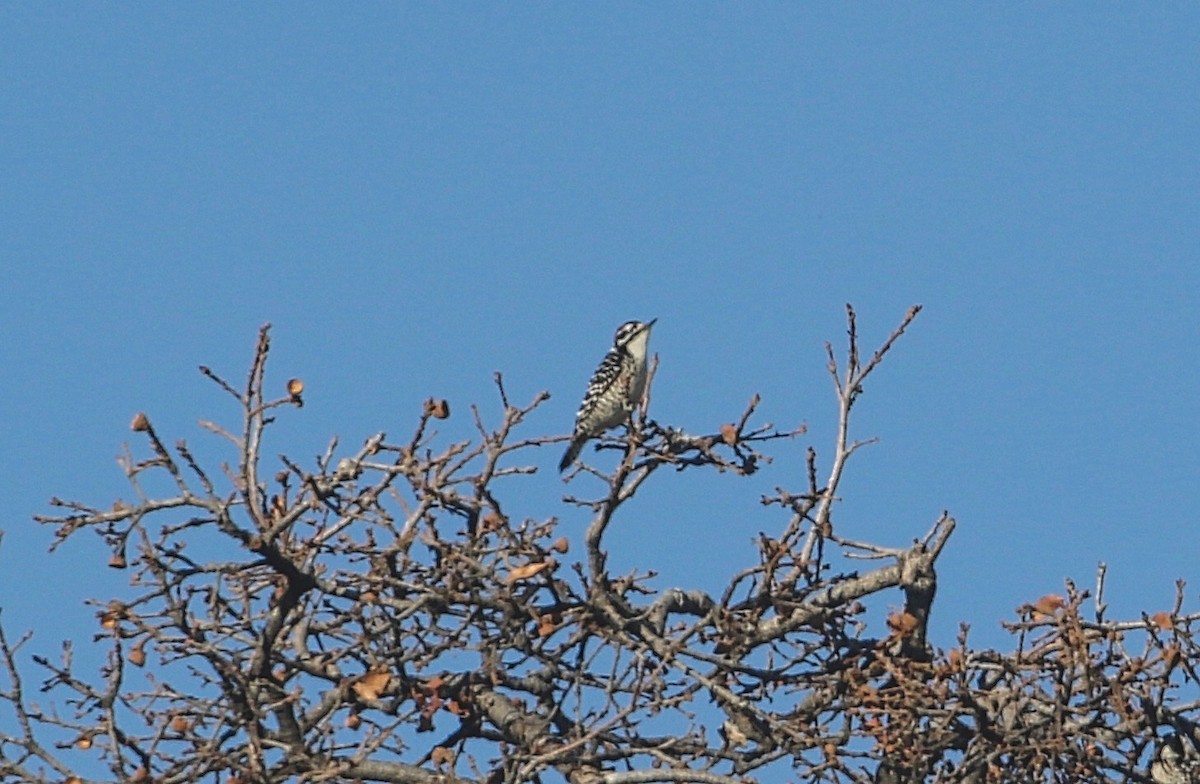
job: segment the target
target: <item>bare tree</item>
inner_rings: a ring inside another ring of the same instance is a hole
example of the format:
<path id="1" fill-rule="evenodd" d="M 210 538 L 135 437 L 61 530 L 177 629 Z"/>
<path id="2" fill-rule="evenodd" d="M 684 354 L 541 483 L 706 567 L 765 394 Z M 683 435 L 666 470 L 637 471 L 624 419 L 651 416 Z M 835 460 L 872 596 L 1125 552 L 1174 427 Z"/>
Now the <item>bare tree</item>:
<path id="1" fill-rule="evenodd" d="M 780 514 L 776 532 L 759 536 L 757 561 L 732 569 L 719 595 L 681 586 L 657 591 L 644 570 L 614 576 L 606 567 L 605 531 L 637 501 L 638 490 L 663 470 L 752 474 L 767 458 L 763 450 L 796 434 L 754 423 L 758 398 L 718 432 L 695 435 L 639 415 L 626 433 L 598 444 L 620 460 L 611 474 L 584 467 L 573 486 L 599 491 L 565 500 L 591 515 L 578 560 L 553 518 L 515 519 L 508 514 L 538 447 L 565 437 L 525 437 L 526 419 L 549 395 L 514 405 L 496 376 L 502 415 L 493 425 L 472 408 L 476 439 L 442 444 L 432 425 L 450 414 L 446 401 L 427 400 L 406 441 L 375 434 L 354 450 L 341 451 L 336 440 L 312 463 L 264 457 L 264 436 L 282 408 L 303 405 L 303 384 L 294 378 L 277 400 L 267 394 L 268 331 L 264 327 L 244 386 L 200 368 L 239 405 L 237 427 L 201 423 L 229 444 L 228 465 L 204 466 L 183 441 L 169 448 L 144 414 L 133 419 L 145 455 L 122 461 L 136 500 L 106 508 L 54 499 L 58 513 L 38 519 L 56 530 L 56 545 L 87 530 L 98 533 L 111 551 L 110 566 L 130 570 L 130 592 L 96 606 L 107 662 L 100 673 L 78 672 L 68 645 L 60 658 L 32 655 L 51 709 L 31 697 L 23 639 L 0 636 L 7 688 L 1 691 L 0 781 L 240 782 L 531 782 L 564 779 L 575 784 L 666 782 L 1021 782 L 1197 782 L 1196 614 L 1182 614 L 1183 585 L 1173 610 L 1124 622 L 1105 618 L 1102 570 L 1093 592 L 1074 587 L 1029 604 L 1011 624 L 1011 651 L 973 649 L 966 628 L 943 649 L 928 640 L 927 625 L 938 585 L 935 565 L 956 525 L 945 513 L 908 547 L 897 549 L 842 537 L 836 524 L 838 492 L 850 458 L 865 443 L 850 439 L 850 415 L 870 376 L 919 312 L 915 306 L 875 353 L 861 356 L 854 311 L 848 308 L 848 352 L 840 362 L 829 348 L 829 367 L 839 402 L 837 437 L 825 466 L 810 447 L 805 485 L 760 499 Z M 897 588 L 905 603 L 874 631 L 863 618 L 869 603 Z"/>

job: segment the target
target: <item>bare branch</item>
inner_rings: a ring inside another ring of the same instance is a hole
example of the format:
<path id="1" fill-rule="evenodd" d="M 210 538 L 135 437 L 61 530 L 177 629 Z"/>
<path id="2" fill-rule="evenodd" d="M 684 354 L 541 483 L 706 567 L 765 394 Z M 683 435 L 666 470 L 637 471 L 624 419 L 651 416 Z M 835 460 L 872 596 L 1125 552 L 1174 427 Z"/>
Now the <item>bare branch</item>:
<path id="1" fill-rule="evenodd" d="M 129 574 L 130 587 L 118 597 L 93 599 L 99 627 L 87 642 L 105 653 L 100 672 L 82 672 L 68 644 L 59 659 L 25 654 L 29 635 L 12 644 L 0 628 L 0 784 L 83 780 L 164 784 L 375 781 L 408 784 L 537 782 L 560 778 L 574 784 L 807 782 L 992 783 L 1176 781 L 1200 760 L 1199 612 L 1187 609 L 1182 582 L 1160 610 L 1119 622 L 1106 618 L 1103 564 L 1097 574 L 1094 615 L 1083 616 L 1088 593 L 1068 582 L 1064 594 L 1032 598 L 1010 624 L 1012 651 L 972 648 L 966 627 L 948 645 L 931 638 L 941 556 L 958 523 L 946 512 L 900 547 L 844 537 L 834 522 L 850 455 L 873 440 L 851 437 L 851 412 L 864 383 L 920 311 L 915 306 L 869 359 L 860 351 L 857 315 L 848 306 L 846 358 L 828 357 L 838 404 L 836 441 L 826 462 L 808 445 L 799 489 L 780 485 L 766 498 L 749 563 L 705 566 L 730 572 L 719 593 L 660 582 L 653 551 L 624 575 L 608 572 L 608 532 L 648 497 L 640 491 L 666 468 L 739 477 L 756 474 L 806 429 L 779 430 L 759 418 L 768 405 L 756 395 L 717 428 L 687 428 L 649 418 L 650 390 L 629 427 L 597 442 L 597 465 L 576 470 L 577 495 L 564 500 L 591 517 L 583 535 L 559 527 L 557 506 L 536 515 L 537 493 L 522 492 L 539 471 L 542 447 L 563 437 L 525 435 L 548 393 L 515 403 L 500 373 L 493 376 L 499 405 L 462 406 L 432 397 L 412 402 L 410 434 L 393 442 L 384 433 L 322 442 L 313 459 L 263 457 L 279 409 L 302 406 L 303 383 L 269 381 L 270 332 L 261 330 L 244 388 L 237 389 L 206 367 L 201 372 L 236 401 L 235 425 L 201 424 L 221 452 L 163 440 L 144 413 L 133 420 L 138 442 L 121 456 L 133 501 L 98 504 L 54 499 L 52 513 L 36 518 L 55 529 L 55 546 L 85 530 L 100 535 L 111 566 Z M 31 700 L 30 682 L 40 682 L 49 709 Z M 676 515 L 668 499 L 654 514 Z"/>

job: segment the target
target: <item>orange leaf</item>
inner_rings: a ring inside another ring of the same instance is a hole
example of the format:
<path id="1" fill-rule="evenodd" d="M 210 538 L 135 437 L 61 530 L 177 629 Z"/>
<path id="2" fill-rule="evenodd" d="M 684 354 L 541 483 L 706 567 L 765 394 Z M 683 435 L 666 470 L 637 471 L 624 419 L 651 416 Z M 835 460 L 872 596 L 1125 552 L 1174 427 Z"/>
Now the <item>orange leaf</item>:
<path id="1" fill-rule="evenodd" d="M 435 746 L 430 754 L 430 759 L 436 766 L 440 768 L 446 765 L 452 764 L 454 760 L 454 755 L 450 748 L 442 746 Z"/>
<path id="2" fill-rule="evenodd" d="M 532 577 L 545 569 L 550 565 L 551 561 L 547 561 L 535 562 L 513 569 L 509 574 L 506 581 L 509 584 Z"/>
<path id="3" fill-rule="evenodd" d="M 130 649 L 127 659 L 133 666 L 142 667 L 145 663 L 146 659 L 145 648 L 145 639 Z"/>
<path id="4" fill-rule="evenodd" d="M 437 419 L 445 419 L 449 417 L 450 411 L 448 402 L 444 399 L 437 400 L 430 398 L 425 402 L 424 407 L 425 413 Z"/>
<path id="5" fill-rule="evenodd" d="M 150 429 L 148 419 L 143 412 L 138 412 L 133 419 L 130 426 L 131 430 L 137 432 L 144 432 Z"/>
<path id="6" fill-rule="evenodd" d="M 918 619 L 913 615 L 906 612 L 895 614 L 890 614 L 887 619 L 887 625 L 896 636 L 907 636 L 917 629 L 918 623 Z"/>
<path id="7" fill-rule="evenodd" d="M 764 534 L 760 534 L 759 545 L 764 558 L 769 560 L 777 558 L 786 553 L 786 547 L 780 542 L 769 537 Z"/>
<path id="8" fill-rule="evenodd" d="M 190 729 L 191 724 L 185 716 L 181 715 L 175 715 L 170 722 L 170 728 L 177 733 L 183 733 Z"/>
<path id="9" fill-rule="evenodd" d="M 1165 612 L 1158 612 L 1151 617 L 1151 621 L 1159 628 L 1164 631 L 1169 631 L 1173 629 L 1173 621 L 1170 614 Z"/>
<path id="10" fill-rule="evenodd" d="M 349 713 L 344 722 L 345 726 L 350 729 L 353 730 L 357 729 L 361 724 L 361 719 L 357 711 Z"/>
<path id="11" fill-rule="evenodd" d="M 565 537 L 560 537 L 551 545 L 551 549 L 561 554 L 569 551 L 569 540 Z"/>
<path id="12" fill-rule="evenodd" d="M 351 686 L 358 698 L 365 700 L 376 700 L 387 688 L 391 679 L 391 675 L 386 669 L 378 668 L 372 668 Z"/>
<path id="13" fill-rule="evenodd" d="M 117 628 L 120 620 L 126 617 L 126 611 L 123 604 L 117 601 L 109 602 L 108 609 L 98 614 L 102 628 L 109 630 Z"/>
<path id="14" fill-rule="evenodd" d="M 287 383 L 287 391 L 288 395 L 294 398 L 298 398 L 304 390 L 305 386 L 303 381 L 298 378 L 292 378 Z"/>
<path id="15" fill-rule="evenodd" d="M 539 637 L 547 637 L 554 633 L 562 621 L 561 613 L 555 612 L 550 612 L 543 615 L 538 618 L 538 624 L 537 633 Z"/>
<path id="16" fill-rule="evenodd" d="M 1052 616 L 1066 605 L 1065 599 L 1059 595 L 1050 594 L 1039 598 L 1032 608 L 1036 613 L 1047 616 Z"/>
<path id="17" fill-rule="evenodd" d="M 733 446 L 737 443 L 738 437 L 738 432 L 736 426 L 730 423 L 725 423 L 720 428 L 721 439 L 729 446 Z"/>

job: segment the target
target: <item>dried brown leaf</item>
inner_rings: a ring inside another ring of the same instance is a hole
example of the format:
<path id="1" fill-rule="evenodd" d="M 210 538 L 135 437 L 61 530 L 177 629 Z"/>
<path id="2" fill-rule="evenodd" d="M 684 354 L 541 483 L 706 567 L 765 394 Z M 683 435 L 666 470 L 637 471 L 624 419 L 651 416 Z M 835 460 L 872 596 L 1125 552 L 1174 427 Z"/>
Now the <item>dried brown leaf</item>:
<path id="1" fill-rule="evenodd" d="M 1035 613 L 1045 616 L 1052 616 L 1059 610 L 1066 606 L 1066 601 L 1062 596 L 1053 594 L 1043 596 L 1037 600 L 1032 607 Z"/>
<path id="2" fill-rule="evenodd" d="M 387 688 L 391 679 L 390 672 L 382 668 L 374 668 L 365 674 L 351 686 L 354 692 L 361 699 L 370 701 L 378 699 Z"/>
<path id="3" fill-rule="evenodd" d="M 123 604 L 117 601 L 109 602 L 107 609 L 98 614 L 102 628 L 109 630 L 115 629 L 119 624 L 120 620 L 126 617 L 126 610 Z"/>
<path id="4" fill-rule="evenodd" d="M 549 636 L 555 632 L 562 622 L 562 614 L 554 610 L 538 617 L 537 635 L 540 637 L 545 637 Z"/>
<path id="5" fill-rule="evenodd" d="M 1169 631 L 1173 629 L 1174 625 L 1171 614 L 1164 612 L 1159 612 L 1151 616 L 1152 623 L 1160 629 L 1164 631 Z"/>
<path id="6" fill-rule="evenodd" d="M 1181 651 L 1178 645 L 1173 644 L 1165 647 L 1162 652 L 1161 657 L 1168 673 L 1172 672 L 1179 662 L 1181 658 Z"/>
<path id="7" fill-rule="evenodd" d="M 547 561 L 535 562 L 513 569 L 506 578 L 506 582 L 511 585 L 512 583 L 532 577 L 539 573 L 548 567 L 552 562 L 548 560 Z"/>
<path id="8" fill-rule="evenodd" d="M 430 758 L 436 767 L 441 768 L 445 766 L 453 764 L 454 760 L 454 754 L 452 750 L 444 746 L 435 746 L 430 753 Z"/>
<path id="9" fill-rule="evenodd" d="M 887 619 L 887 625 L 894 635 L 898 637 L 904 637 L 910 635 L 917 628 L 919 621 L 915 616 L 907 612 L 890 614 Z"/>

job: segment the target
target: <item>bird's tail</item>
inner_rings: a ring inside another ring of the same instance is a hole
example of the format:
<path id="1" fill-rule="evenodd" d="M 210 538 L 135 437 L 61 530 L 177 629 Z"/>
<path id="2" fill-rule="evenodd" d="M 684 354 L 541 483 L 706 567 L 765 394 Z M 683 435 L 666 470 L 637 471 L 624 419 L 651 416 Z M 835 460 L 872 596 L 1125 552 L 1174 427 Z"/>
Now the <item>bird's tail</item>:
<path id="1" fill-rule="evenodd" d="M 565 452 L 559 464 L 559 470 L 561 474 L 570 465 L 575 461 L 587 439 L 586 436 L 579 435 L 572 439 Z"/>

